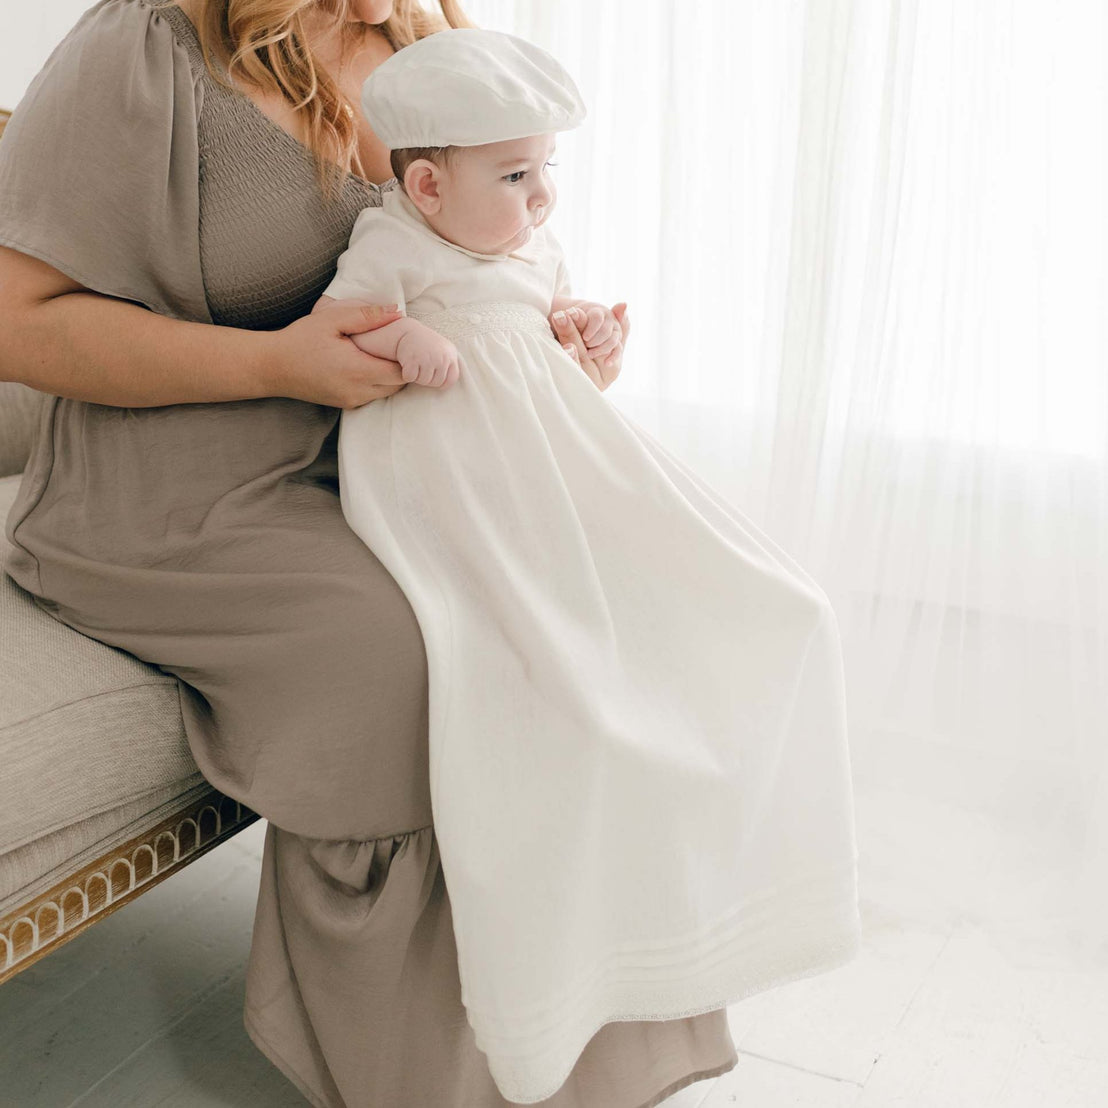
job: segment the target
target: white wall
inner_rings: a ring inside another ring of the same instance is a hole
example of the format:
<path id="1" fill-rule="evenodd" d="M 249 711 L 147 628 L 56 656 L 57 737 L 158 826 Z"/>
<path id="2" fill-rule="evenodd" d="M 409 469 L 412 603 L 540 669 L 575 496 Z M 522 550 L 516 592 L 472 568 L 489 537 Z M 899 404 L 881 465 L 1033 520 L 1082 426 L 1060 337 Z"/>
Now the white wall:
<path id="1" fill-rule="evenodd" d="M 0 0 L 0 107 L 12 110 L 22 97 L 28 85 L 55 46 L 90 5 L 90 0 Z"/>

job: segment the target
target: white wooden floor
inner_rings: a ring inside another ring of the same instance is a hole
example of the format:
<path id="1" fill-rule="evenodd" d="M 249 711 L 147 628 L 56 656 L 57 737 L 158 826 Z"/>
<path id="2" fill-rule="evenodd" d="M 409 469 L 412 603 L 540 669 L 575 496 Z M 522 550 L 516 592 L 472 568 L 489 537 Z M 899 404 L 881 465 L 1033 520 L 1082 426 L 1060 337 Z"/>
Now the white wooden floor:
<path id="1" fill-rule="evenodd" d="M 728 1009 L 740 1063 L 725 1076 L 691 1086 L 665 1102 L 665 1108 L 1075 1108 L 1108 1108 L 1108 972 L 1065 972 L 1023 969 L 972 925 L 927 923 L 903 907 L 904 875 L 895 873 L 898 858 L 909 865 L 913 835 L 938 856 L 974 858 L 973 826 L 951 822 L 949 811 L 920 811 L 861 790 L 857 794 L 864 936 L 862 955 L 841 969 L 751 998 Z M 290 1108 L 306 1102 L 251 1044 L 242 1027 L 243 973 L 249 946 L 264 825 L 261 821 L 0 988 L 0 1108 Z M 372 1106 L 376 1108 L 435 1108 L 431 1106 Z"/>

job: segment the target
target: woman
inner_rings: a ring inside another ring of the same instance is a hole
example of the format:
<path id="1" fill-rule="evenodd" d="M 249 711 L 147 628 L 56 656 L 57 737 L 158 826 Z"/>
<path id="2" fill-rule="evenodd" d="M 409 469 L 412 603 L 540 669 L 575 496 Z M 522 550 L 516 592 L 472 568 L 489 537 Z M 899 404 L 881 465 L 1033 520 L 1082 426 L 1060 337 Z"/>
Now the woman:
<path id="1" fill-rule="evenodd" d="M 245 1023 L 255 1043 L 315 1105 L 331 1108 L 490 1108 L 503 1105 L 461 1007 L 451 916 L 432 825 L 427 768 L 427 663 L 418 626 L 401 590 L 343 520 L 337 492 L 336 444 L 339 413 L 404 388 L 398 364 L 361 353 L 347 337 L 396 318 L 375 306 L 346 303 L 306 314 L 331 277 L 359 209 L 380 202 L 377 186 L 391 175 L 387 153 L 351 106 L 373 66 L 410 41 L 444 27 L 469 25 L 453 0 L 434 18 L 407 0 L 222 0 L 100 0 L 81 19 L 32 84 L 0 144 L 0 375 L 51 394 L 6 534 L 17 549 L 8 571 L 55 619 L 180 676 L 187 738 L 204 777 L 269 820 L 246 990 Z M 737 1062 L 723 1009 L 687 1020 L 609 1023 L 598 1030 L 559 1093 L 541 1103 L 559 1108 L 649 1108 L 687 1084 L 725 1072 Z M 615 372 L 593 365 L 573 324 L 561 337 L 575 346 L 582 369 L 605 388 Z"/>

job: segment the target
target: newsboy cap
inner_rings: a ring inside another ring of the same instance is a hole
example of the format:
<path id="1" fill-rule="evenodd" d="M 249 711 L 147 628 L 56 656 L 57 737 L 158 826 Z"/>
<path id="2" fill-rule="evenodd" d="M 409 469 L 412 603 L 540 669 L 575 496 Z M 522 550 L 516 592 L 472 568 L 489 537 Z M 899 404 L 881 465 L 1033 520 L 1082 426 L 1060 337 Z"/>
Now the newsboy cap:
<path id="1" fill-rule="evenodd" d="M 472 28 L 451 28 L 430 34 L 402 48 L 376 67 L 363 84 L 361 96 L 362 109 L 377 136 L 390 150 L 415 147 L 471 146 L 576 128 L 587 113 L 576 86 L 566 70 L 547 52 L 520 37 L 501 32 Z"/>

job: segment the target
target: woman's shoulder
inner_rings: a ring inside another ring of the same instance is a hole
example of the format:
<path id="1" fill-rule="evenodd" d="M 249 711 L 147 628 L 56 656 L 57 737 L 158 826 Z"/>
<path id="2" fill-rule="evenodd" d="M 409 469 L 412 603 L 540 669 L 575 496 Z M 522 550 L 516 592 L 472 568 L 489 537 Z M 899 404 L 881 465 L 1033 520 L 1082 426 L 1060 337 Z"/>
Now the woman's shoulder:
<path id="1" fill-rule="evenodd" d="M 202 68 L 202 58 L 193 25 L 177 3 L 167 4 L 162 0 L 99 0 L 85 11 L 58 45 L 48 61 L 46 70 L 70 64 L 79 65 L 88 77 L 89 94 L 95 96 L 102 84 L 93 84 L 92 78 L 107 78 L 110 87 L 112 76 L 132 82 L 144 73 L 173 72 L 186 62 L 196 78 Z"/>
<path id="2" fill-rule="evenodd" d="M 137 125 L 164 117 L 170 107 L 176 119 L 183 110 L 197 120 L 203 104 L 206 73 L 193 25 L 177 4 L 167 4 L 162 0 L 100 0 L 86 10 L 56 48 L 27 92 L 70 104 L 76 96 L 111 117 L 128 119 Z"/>
<path id="3" fill-rule="evenodd" d="M 141 303 L 163 314 L 200 321 L 209 318 L 199 266 L 198 227 L 198 122 L 201 100 L 188 57 L 165 14 L 143 0 L 100 0 L 85 11 L 35 75 L 12 115 L 0 147 L 0 242 L 45 261 L 93 291 Z"/>
<path id="4" fill-rule="evenodd" d="M 203 56 L 196 27 L 201 15 L 198 4 L 189 0 L 178 0 L 173 4 L 157 3 L 153 0 L 121 0 L 126 3 L 135 3 L 145 8 L 152 18 L 164 20 L 169 26 L 178 45 L 185 49 L 194 71 L 198 74 L 204 70 Z"/>
<path id="5" fill-rule="evenodd" d="M 186 33 L 191 24 L 177 6 L 154 0 L 98 0 L 85 11 L 58 44 L 30 82 L 5 134 L 5 145 L 21 131 L 33 133 L 36 141 L 73 139 L 84 145 L 110 137 L 110 132 L 160 130 L 171 115 L 175 124 L 191 118 L 194 126 L 202 103 L 201 82 Z"/>

